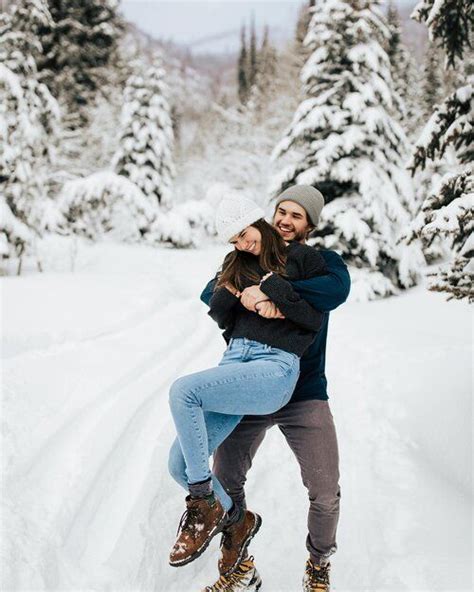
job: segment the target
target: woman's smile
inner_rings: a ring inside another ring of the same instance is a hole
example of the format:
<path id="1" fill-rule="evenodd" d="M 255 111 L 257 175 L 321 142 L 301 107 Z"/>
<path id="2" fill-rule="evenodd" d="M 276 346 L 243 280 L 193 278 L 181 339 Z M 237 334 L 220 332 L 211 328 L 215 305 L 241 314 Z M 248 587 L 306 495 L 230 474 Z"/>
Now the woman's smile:
<path id="1" fill-rule="evenodd" d="M 252 226 L 248 226 L 238 235 L 232 238 L 230 241 L 231 244 L 234 244 L 237 250 L 247 252 L 256 256 L 260 254 L 261 250 L 262 236 L 259 230 Z"/>
<path id="2" fill-rule="evenodd" d="M 253 251 L 256 245 L 256 241 L 253 242 L 248 246 L 246 250 L 250 252 L 254 252 Z"/>

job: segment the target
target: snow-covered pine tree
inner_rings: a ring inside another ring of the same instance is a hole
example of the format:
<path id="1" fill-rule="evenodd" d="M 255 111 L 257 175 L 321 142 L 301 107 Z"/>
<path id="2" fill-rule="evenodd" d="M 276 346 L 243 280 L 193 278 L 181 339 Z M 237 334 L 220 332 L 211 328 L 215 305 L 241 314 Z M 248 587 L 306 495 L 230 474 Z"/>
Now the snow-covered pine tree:
<path id="1" fill-rule="evenodd" d="M 351 265 L 371 271 L 366 283 L 366 298 L 395 293 L 398 287 L 409 287 L 416 281 L 423 259 L 418 246 L 408 249 L 396 243 L 401 229 L 409 222 L 415 207 L 411 182 L 403 167 L 408 142 L 401 127 L 390 115 L 394 102 L 389 60 L 382 46 L 390 36 L 385 20 L 371 0 L 325 0 L 316 4 L 305 42 L 312 52 L 301 73 L 306 98 L 300 105 L 286 134 L 274 150 L 274 159 L 286 156 L 290 162 L 276 178 L 272 188 L 273 196 L 293 184 L 309 184 L 319 188 L 327 199 L 318 230 L 317 243 L 340 251 Z"/>
<path id="2" fill-rule="evenodd" d="M 411 16 L 419 22 L 427 25 L 431 39 L 436 40 L 446 53 L 448 67 L 454 67 L 457 60 L 463 60 L 465 52 L 471 49 L 472 35 L 472 29 L 474 21 L 474 8 L 471 0 L 421 0 L 415 8 Z"/>
<path id="3" fill-rule="evenodd" d="M 109 171 L 100 171 L 86 177 L 69 181 L 65 183 L 59 195 L 58 207 L 61 217 L 57 219 L 56 226 L 53 230 L 67 234 L 71 232 L 96 241 L 106 235 L 111 235 L 114 239 L 127 242 L 132 242 L 141 240 L 143 234 L 154 219 L 155 211 L 147 198 L 139 188 L 127 178 Z"/>
<path id="4" fill-rule="evenodd" d="M 199 200 L 191 200 L 178 204 L 170 210 L 160 213 L 155 220 L 151 232 L 147 234 L 146 238 L 152 243 L 168 243 L 178 248 L 196 246 L 202 246 L 203 242 L 211 235 L 215 235 L 215 211 L 205 199 Z"/>
<path id="5" fill-rule="evenodd" d="M 278 61 L 276 49 L 271 42 L 269 36 L 269 30 L 268 26 L 265 26 L 261 49 L 259 53 L 258 68 L 257 74 L 258 80 L 257 82 L 261 87 L 264 94 L 271 91 L 275 84 L 275 80 L 277 73 L 277 61 Z"/>
<path id="6" fill-rule="evenodd" d="M 0 230 L 1 254 L 4 258 L 18 256 L 20 261 L 18 273 L 21 269 L 22 255 L 34 246 L 35 238 L 41 235 L 45 224 L 44 217 L 48 183 L 47 170 L 53 157 L 51 147 L 59 122 L 59 107 L 46 86 L 38 81 L 36 58 L 43 51 L 37 33 L 39 28 L 50 22 L 51 17 L 44 0 L 21 0 L 12 7 L 11 12 L 4 14 L 0 26 L 0 207 L 2 211 Z"/>
<path id="7" fill-rule="evenodd" d="M 269 115 L 269 105 L 275 107 L 274 103 L 277 73 L 277 53 L 269 38 L 269 34 L 268 25 L 264 29 L 262 44 L 257 57 L 257 71 L 254 83 L 251 89 L 248 104 L 248 109 L 256 115 L 258 120 Z"/>
<path id="8" fill-rule="evenodd" d="M 298 14 L 295 35 L 295 48 L 300 61 L 300 67 L 303 65 L 308 56 L 308 48 L 304 43 L 307 34 L 313 8 L 315 4 L 315 0 L 308 0 L 300 6 Z"/>
<path id="9" fill-rule="evenodd" d="M 435 106 L 441 103 L 445 93 L 443 87 L 443 56 L 441 50 L 428 40 L 425 50 L 419 88 L 417 116 L 414 121 L 415 125 L 410 129 L 413 145 L 418 138 L 422 128 L 430 117 Z M 427 162 L 423 170 L 418 170 L 414 176 L 414 184 L 416 188 L 416 200 L 420 207 L 431 194 L 439 190 L 441 179 L 450 169 L 450 164 L 437 157 L 434 161 Z M 439 235 L 420 236 L 424 254 L 428 263 L 434 263 L 444 258 L 449 250 L 449 241 Z"/>
<path id="10" fill-rule="evenodd" d="M 155 58 L 155 62 L 150 66 L 141 68 L 137 65 L 137 72 L 128 79 L 124 94 L 119 148 L 113 158 L 113 168 L 120 175 L 127 177 L 140 188 L 150 201 L 150 205 L 158 211 L 159 206 L 169 206 L 171 201 L 171 186 L 175 172 L 173 158 L 173 131 L 169 105 L 167 97 L 168 91 L 165 81 L 165 73 L 159 58 Z"/>
<path id="11" fill-rule="evenodd" d="M 208 189 L 219 183 L 224 183 L 233 188 L 250 192 L 250 196 L 259 200 L 265 195 L 269 179 L 272 173 L 272 164 L 270 154 L 297 105 L 295 90 L 298 86 L 298 79 L 292 62 L 294 54 L 284 49 L 278 56 L 278 68 L 273 82 L 274 92 L 268 104 L 264 101 L 259 104 L 258 118 L 249 105 L 245 108 L 238 102 L 229 100 L 225 95 L 209 100 L 199 118 L 191 136 L 188 131 L 186 145 L 180 156 L 178 164 L 180 171 L 174 186 L 176 190 L 176 201 L 183 199 L 199 199 L 206 194 Z"/>
<path id="12" fill-rule="evenodd" d="M 252 18 L 250 32 L 249 54 L 248 67 L 248 81 L 249 89 L 252 89 L 256 81 L 257 71 L 258 66 L 257 49 L 257 41 L 255 25 L 255 18 L 253 15 Z"/>
<path id="13" fill-rule="evenodd" d="M 238 88 L 238 96 L 241 104 L 244 104 L 248 101 L 250 86 L 248 74 L 248 62 L 246 42 L 246 35 L 245 26 L 242 25 L 240 41 L 241 43 L 238 61 L 238 70 L 237 74 Z"/>
<path id="14" fill-rule="evenodd" d="M 424 124 L 431 115 L 434 107 L 442 101 L 444 97 L 443 93 L 442 58 L 441 50 L 432 43 L 428 42 L 425 53 L 422 71 L 420 101 L 422 120 Z"/>
<path id="15" fill-rule="evenodd" d="M 65 107 L 67 128 L 81 127 L 88 121 L 87 107 L 94 103 L 99 92 L 106 95 L 114 65 L 117 61 L 117 48 L 124 26 L 118 11 L 119 0 L 46 0 L 53 20 L 41 29 L 41 41 L 43 45 L 43 55 L 38 65 L 42 80 Z"/>
<path id="16" fill-rule="evenodd" d="M 395 94 L 395 99 L 399 98 L 402 100 L 396 100 L 395 105 L 398 112 L 398 116 L 406 132 L 412 132 L 416 128 L 419 117 L 418 97 L 419 89 L 419 78 L 412 58 L 402 39 L 401 32 L 400 16 L 394 3 L 390 0 L 388 5 L 387 16 L 387 22 L 390 34 L 385 48 L 390 62 L 393 87 Z"/>
<path id="17" fill-rule="evenodd" d="M 465 84 L 449 95 L 441 104 L 437 105 L 414 148 L 409 167 L 413 172 L 424 169 L 427 163 L 450 152 L 455 155 L 457 163 L 441 180 L 438 190 L 426 199 L 413 225 L 412 239 L 417 236 L 433 240 L 438 237 L 446 237 L 451 241 L 452 262 L 432 275 L 431 289 L 448 293 L 450 298 L 465 298 L 474 303 L 474 97 L 474 65 L 470 56 L 472 29 L 474 14 L 471 2 L 463 0 L 424 0 L 416 7 L 412 17 L 428 26 L 431 40 L 445 50 L 447 65 L 465 73 Z"/>

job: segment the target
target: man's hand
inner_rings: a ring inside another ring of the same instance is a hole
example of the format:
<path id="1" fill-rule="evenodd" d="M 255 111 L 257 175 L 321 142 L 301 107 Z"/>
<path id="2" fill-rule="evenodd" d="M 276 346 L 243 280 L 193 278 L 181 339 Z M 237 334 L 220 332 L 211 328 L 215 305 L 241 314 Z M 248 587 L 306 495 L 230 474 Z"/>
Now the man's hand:
<path id="1" fill-rule="evenodd" d="M 256 312 L 255 305 L 258 301 L 267 300 L 268 298 L 260 289 L 258 285 L 254 285 L 244 289 L 241 294 L 241 302 L 244 307 L 253 312 Z"/>
<path id="2" fill-rule="evenodd" d="M 269 301 L 259 302 L 256 306 L 256 312 L 261 316 L 268 319 L 284 319 L 285 317 L 280 311 L 277 307 L 272 301 L 268 300 Z"/>

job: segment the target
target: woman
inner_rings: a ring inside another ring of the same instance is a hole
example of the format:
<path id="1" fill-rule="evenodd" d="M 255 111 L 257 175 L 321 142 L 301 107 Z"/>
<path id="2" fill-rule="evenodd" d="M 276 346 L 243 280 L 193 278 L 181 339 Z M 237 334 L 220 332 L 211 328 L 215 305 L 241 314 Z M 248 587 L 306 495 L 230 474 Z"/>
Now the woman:
<path id="1" fill-rule="evenodd" d="M 209 457 L 221 442 L 232 432 L 244 415 L 268 415 L 283 407 L 290 399 L 299 375 L 299 359 L 313 340 L 321 324 L 321 314 L 298 296 L 288 280 L 306 279 L 327 273 L 323 257 L 312 248 L 296 242 L 286 243 L 274 228 L 263 220 L 264 212 L 258 205 L 243 197 L 221 201 L 217 210 L 216 225 L 220 238 L 234 245 L 235 249 L 226 256 L 211 299 L 209 314 L 223 330 L 228 346 L 218 367 L 179 378 L 172 386 L 170 392 L 170 405 L 178 436 L 170 452 L 170 473 L 190 493 L 186 500 L 187 509 L 180 522 L 179 535 L 170 555 L 170 564 L 176 566 L 185 565 L 199 556 L 207 547 L 211 539 L 224 528 L 242 520 L 242 544 L 233 564 L 225 566 L 227 573 L 240 561 L 248 544 L 260 526 L 261 520 L 257 514 L 236 507 L 217 479 L 212 477 L 209 465 Z M 243 289 L 257 284 L 266 297 L 255 304 L 257 311 L 250 311 L 242 305 L 239 298 Z M 271 300 L 281 312 L 280 319 L 268 319 L 258 315 L 258 306 L 262 300 Z"/>

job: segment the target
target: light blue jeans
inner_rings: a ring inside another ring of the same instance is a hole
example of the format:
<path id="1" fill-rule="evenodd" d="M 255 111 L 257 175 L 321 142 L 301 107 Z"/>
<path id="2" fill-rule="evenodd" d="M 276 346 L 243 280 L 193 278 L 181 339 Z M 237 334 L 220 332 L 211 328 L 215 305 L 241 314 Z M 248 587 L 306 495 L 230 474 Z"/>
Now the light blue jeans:
<path id="1" fill-rule="evenodd" d="M 244 415 L 266 415 L 276 412 L 290 400 L 299 375 L 299 357 L 295 354 L 244 338 L 231 339 L 222 359 L 217 367 L 181 377 L 174 382 L 170 390 L 170 407 L 178 435 L 170 450 L 169 469 L 174 479 L 187 490 L 189 484 L 201 482 L 212 477 L 214 490 L 225 510 L 229 510 L 233 502 L 218 480 L 211 473 L 208 460 L 214 451 L 236 427 Z"/>

